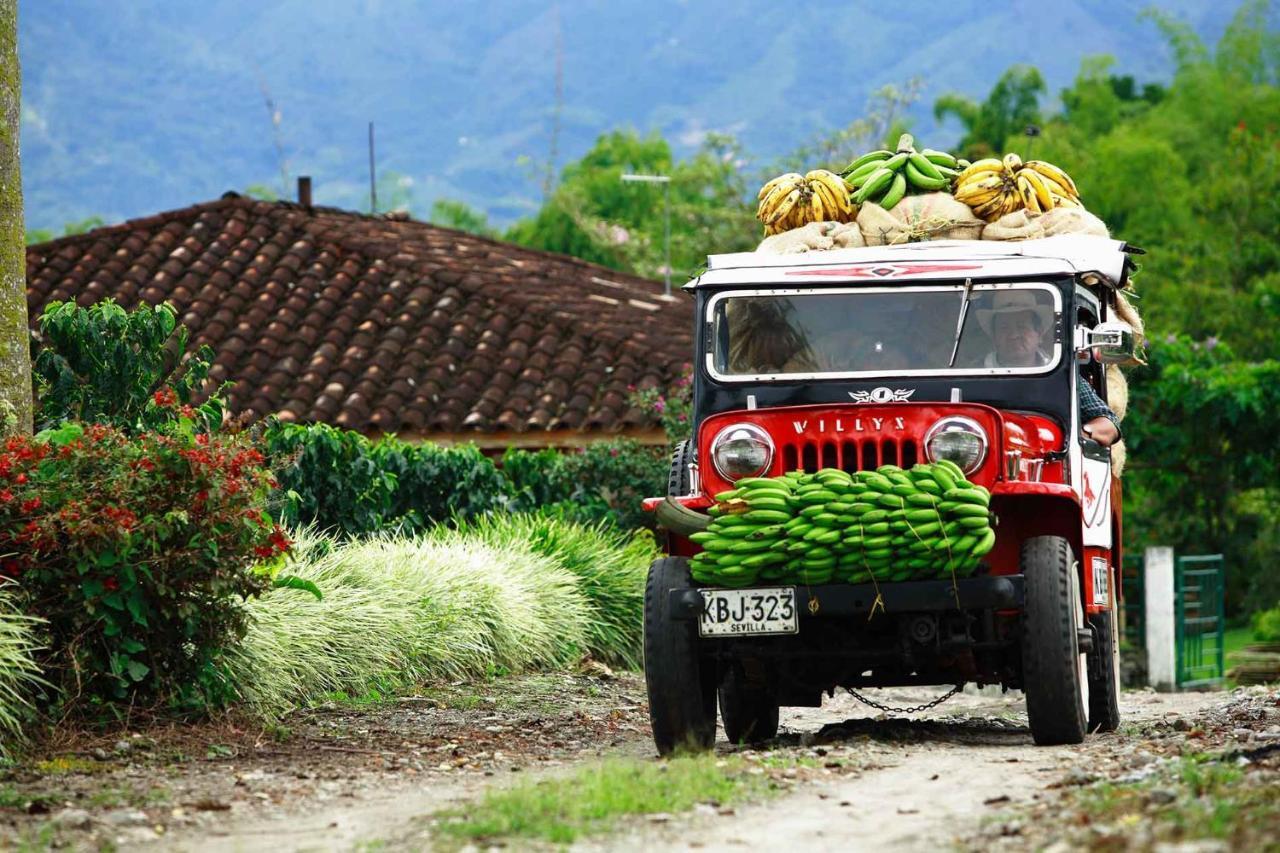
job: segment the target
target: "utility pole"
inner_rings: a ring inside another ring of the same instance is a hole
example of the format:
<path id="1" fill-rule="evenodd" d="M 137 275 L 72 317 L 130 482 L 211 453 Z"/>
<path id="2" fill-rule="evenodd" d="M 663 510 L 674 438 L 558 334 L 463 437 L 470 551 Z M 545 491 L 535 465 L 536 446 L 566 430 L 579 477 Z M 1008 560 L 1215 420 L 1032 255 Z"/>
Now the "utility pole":
<path id="1" fill-rule="evenodd" d="M 555 185 L 557 154 L 563 108 L 563 43 L 561 21 L 558 4 L 553 7 L 555 34 L 555 77 L 554 100 L 550 132 L 548 158 L 543 185 L 543 199 L 544 205 L 550 197 Z"/>
<path id="2" fill-rule="evenodd" d="M 371 120 L 368 124 L 368 143 L 369 165 L 370 197 L 370 211 L 372 215 L 377 213 L 376 183 L 375 160 L 375 145 L 374 124 Z"/>
<path id="3" fill-rule="evenodd" d="M 624 182 L 657 183 L 663 184 L 664 216 L 664 294 L 668 298 L 671 294 L 670 222 L 669 188 L 671 176 L 662 175 L 622 174 L 620 179 Z"/>

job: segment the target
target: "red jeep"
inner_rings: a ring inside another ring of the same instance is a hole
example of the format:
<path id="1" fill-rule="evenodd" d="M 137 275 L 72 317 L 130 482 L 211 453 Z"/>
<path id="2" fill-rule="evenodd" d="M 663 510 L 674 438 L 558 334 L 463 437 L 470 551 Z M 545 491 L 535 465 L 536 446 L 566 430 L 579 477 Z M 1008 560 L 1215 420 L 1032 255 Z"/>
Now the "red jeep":
<path id="1" fill-rule="evenodd" d="M 1113 320 L 1115 297 L 1130 270 L 1126 245 L 1104 238 L 1071 236 L 1018 243 L 948 241 L 776 256 L 753 253 L 711 256 L 707 271 L 684 287 L 696 300 L 693 438 L 675 449 L 667 496 L 646 501 L 666 532 L 666 555 L 650 567 L 645 600 L 645 666 L 654 739 L 662 755 L 682 745 L 706 749 L 714 740 L 717 699 L 726 735 L 733 742 L 768 740 L 777 732 L 780 706 L 817 706 L 837 689 L 913 685 L 997 684 L 1025 692 L 1032 737 L 1039 744 L 1079 743 L 1087 731 L 1114 730 L 1119 723 L 1116 603 L 1120 557 L 1121 493 L 1107 449 L 1081 434 L 1077 383 L 1089 383 L 1106 399 L 1103 364 L 1131 362 L 1135 343 L 1130 326 Z M 942 459 L 954 461 L 971 481 L 989 489 L 997 540 L 976 575 L 960 579 L 726 589 L 701 587 L 691 580 L 688 561 L 699 549 L 688 537 L 707 526 L 712 497 L 742 478 L 835 468 L 851 473 L 892 463 L 905 468 Z M 997 332 L 1016 311 L 1039 332 L 1021 358 L 1009 359 Z"/>

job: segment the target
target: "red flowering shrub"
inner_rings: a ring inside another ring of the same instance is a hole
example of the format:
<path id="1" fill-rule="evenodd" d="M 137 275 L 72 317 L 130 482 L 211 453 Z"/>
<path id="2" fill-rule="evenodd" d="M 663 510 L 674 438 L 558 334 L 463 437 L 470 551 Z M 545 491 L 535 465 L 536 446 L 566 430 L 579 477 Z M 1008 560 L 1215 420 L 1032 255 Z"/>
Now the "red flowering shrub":
<path id="1" fill-rule="evenodd" d="M 170 430 L 129 435 L 113 427 L 70 423 L 32 438 L 11 437 L 0 452 L 0 572 L 15 579 L 29 601 L 28 611 L 47 620 L 46 678 L 62 689 L 64 702 L 166 701 L 192 710 L 227 700 L 231 689 L 221 675 L 220 652 L 241 637 L 245 627 L 242 601 L 264 590 L 271 580 L 256 564 L 278 558 L 291 544 L 264 510 L 273 482 L 261 455 L 244 436 L 193 434 L 191 421 L 180 417 Z"/>

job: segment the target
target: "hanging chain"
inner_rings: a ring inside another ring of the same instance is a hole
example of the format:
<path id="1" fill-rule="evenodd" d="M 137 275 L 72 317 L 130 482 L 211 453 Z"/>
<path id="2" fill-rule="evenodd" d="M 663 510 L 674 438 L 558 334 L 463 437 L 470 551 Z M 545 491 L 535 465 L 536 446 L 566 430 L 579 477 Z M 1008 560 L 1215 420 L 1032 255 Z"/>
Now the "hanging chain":
<path id="1" fill-rule="evenodd" d="M 957 685 L 948 692 L 937 699 L 927 703 L 912 707 L 902 708 L 896 708 L 878 703 L 863 696 L 851 688 L 844 688 L 847 692 L 859 701 L 875 709 L 891 713 L 911 714 L 932 709 L 936 707 L 958 693 L 962 689 L 962 685 Z"/>

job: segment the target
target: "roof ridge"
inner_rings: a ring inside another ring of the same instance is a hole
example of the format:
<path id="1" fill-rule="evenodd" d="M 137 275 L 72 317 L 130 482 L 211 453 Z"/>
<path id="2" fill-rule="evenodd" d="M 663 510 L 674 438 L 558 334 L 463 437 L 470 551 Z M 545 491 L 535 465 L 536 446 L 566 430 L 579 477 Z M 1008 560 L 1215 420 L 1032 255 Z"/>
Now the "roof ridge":
<path id="1" fill-rule="evenodd" d="M 533 258 L 552 258 L 590 272 L 595 277 L 619 278 L 628 283 L 658 286 L 658 281 L 559 252 L 537 248 L 413 218 L 402 212 L 373 214 L 331 206 L 315 205 L 308 207 L 291 200 L 269 200 L 255 199 L 232 190 L 224 193 L 220 198 L 99 227 L 74 235 L 67 235 L 27 246 L 26 250 L 50 251 L 84 242 L 89 242 L 116 234 L 195 217 L 207 211 L 228 208 L 258 209 L 265 213 L 291 211 L 360 220 L 372 223 L 403 223 L 407 226 L 451 233 L 464 240 L 483 244 Z M 330 237 L 346 245 L 353 235 L 341 232 Z"/>

